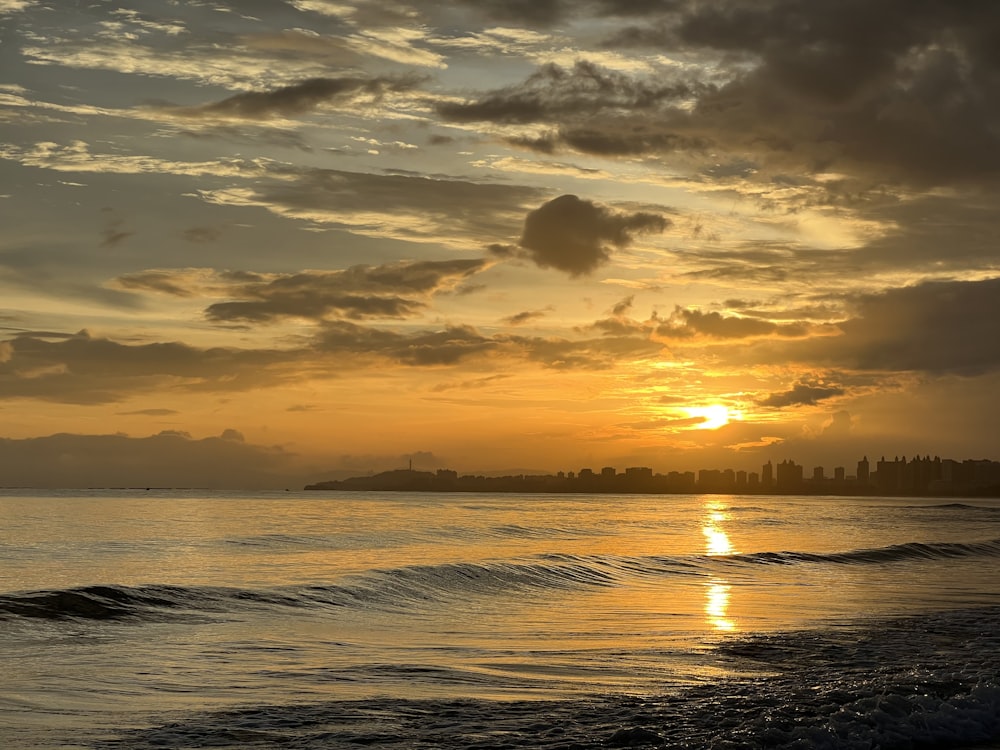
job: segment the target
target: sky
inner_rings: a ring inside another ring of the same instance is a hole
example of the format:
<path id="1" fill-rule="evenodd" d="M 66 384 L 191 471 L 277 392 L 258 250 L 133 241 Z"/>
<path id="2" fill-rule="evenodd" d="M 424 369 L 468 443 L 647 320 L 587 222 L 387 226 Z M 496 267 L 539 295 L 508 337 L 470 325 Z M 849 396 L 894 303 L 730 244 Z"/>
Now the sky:
<path id="1" fill-rule="evenodd" d="M 863 454 L 1000 459 L 1000 4 L 987 0 L 135 0 L 0 0 L 0 485 L 278 487 L 399 467 L 485 472 L 648 466 L 657 471 L 759 467 L 768 460 L 853 469 Z"/>

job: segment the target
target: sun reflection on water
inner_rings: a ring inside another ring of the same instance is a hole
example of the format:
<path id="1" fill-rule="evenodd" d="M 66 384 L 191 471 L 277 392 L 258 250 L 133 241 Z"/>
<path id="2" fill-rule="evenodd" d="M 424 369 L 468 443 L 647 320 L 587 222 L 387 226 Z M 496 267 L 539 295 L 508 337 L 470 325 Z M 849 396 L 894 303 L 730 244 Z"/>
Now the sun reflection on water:
<path id="1" fill-rule="evenodd" d="M 720 579 L 714 579 L 709 583 L 706 593 L 705 611 L 708 623 L 716 630 L 725 631 L 736 631 L 736 623 L 727 617 L 731 586 Z"/>
<path id="2" fill-rule="evenodd" d="M 720 524 L 731 519 L 726 504 L 716 499 L 705 502 L 705 518 L 702 528 L 702 532 L 705 538 L 705 554 L 712 556 L 721 556 L 730 555 L 736 552 L 728 535 Z M 728 617 L 731 586 L 728 581 L 714 576 L 707 585 L 704 609 L 707 624 L 717 631 L 733 631 L 737 629 L 736 623 Z"/>

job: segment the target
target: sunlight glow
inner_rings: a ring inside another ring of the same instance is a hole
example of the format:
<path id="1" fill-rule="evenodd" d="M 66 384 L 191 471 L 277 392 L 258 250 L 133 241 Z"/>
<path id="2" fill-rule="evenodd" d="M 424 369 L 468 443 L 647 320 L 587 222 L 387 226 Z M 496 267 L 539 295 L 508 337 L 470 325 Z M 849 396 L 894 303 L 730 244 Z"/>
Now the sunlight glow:
<path id="1" fill-rule="evenodd" d="M 708 406 L 690 407 L 686 407 L 685 410 L 690 417 L 701 417 L 704 421 L 696 425 L 696 429 L 714 430 L 722 427 L 729 423 L 732 419 L 738 419 L 737 415 L 731 412 L 727 406 L 720 404 L 713 404 Z"/>

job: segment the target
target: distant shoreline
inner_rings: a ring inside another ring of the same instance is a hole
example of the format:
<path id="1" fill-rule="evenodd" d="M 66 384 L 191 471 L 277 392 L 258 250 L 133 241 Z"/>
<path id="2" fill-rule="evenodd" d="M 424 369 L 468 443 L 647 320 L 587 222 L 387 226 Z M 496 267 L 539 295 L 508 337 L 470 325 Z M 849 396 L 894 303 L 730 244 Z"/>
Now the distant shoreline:
<path id="1" fill-rule="evenodd" d="M 307 484 L 303 489 L 307 491 L 351 491 L 454 492 L 556 494 L 640 494 L 663 495 L 690 494 L 797 495 L 860 497 L 913 497 L 1000 498 L 1000 482 L 974 486 L 958 486 L 937 482 L 925 488 L 894 489 L 874 484 L 863 484 L 852 477 L 847 479 L 803 479 L 773 483 L 727 481 L 713 473 L 710 482 L 700 483 L 692 473 L 655 475 L 651 471 L 573 475 L 518 475 L 494 477 L 479 475 L 458 475 L 455 471 L 441 470 L 435 472 L 401 469 L 365 476 Z"/>

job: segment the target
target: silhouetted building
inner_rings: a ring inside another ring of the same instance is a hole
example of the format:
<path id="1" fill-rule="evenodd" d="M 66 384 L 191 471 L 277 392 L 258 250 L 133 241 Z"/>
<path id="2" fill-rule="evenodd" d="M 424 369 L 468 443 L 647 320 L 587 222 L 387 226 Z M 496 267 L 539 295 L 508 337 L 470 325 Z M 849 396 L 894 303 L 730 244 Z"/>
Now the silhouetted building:
<path id="1" fill-rule="evenodd" d="M 762 486 L 766 489 L 771 487 L 774 482 L 773 467 L 770 460 L 762 466 L 761 481 Z"/>
<path id="2" fill-rule="evenodd" d="M 862 460 L 857 463 L 857 482 L 863 486 L 867 486 L 870 482 L 870 468 L 867 456 L 864 456 Z"/>
<path id="3" fill-rule="evenodd" d="M 876 464 L 876 468 L 875 483 L 880 491 L 889 494 L 893 494 L 899 491 L 902 483 L 902 468 L 905 463 L 905 457 L 900 461 L 899 457 L 894 457 L 893 461 L 889 462 L 883 456 Z"/>
<path id="4" fill-rule="evenodd" d="M 684 472 L 671 471 L 665 476 L 666 488 L 672 492 L 692 492 L 696 491 L 696 477 L 694 473 L 690 471 Z"/>
<path id="5" fill-rule="evenodd" d="M 837 483 L 843 483 L 845 480 L 845 476 L 846 472 L 844 467 L 835 467 L 834 472 L 834 481 Z"/>
<path id="6" fill-rule="evenodd" d="M 824 481 L 825 477 L 824 467 L 818 466 L 814 468 L 812 478 L 814 482 L 820 482 Z"/>
<path id="7" fill-rule="evenodd" d="M 722 472 L 718 470 L 701 469 L 698 473 L 698 490 L 701 492 L 725 492 L 726 490 Z"/>
<path id="8" fill-rule="evenodd" d="M 803 467 L 790 460 L 785 460 L 778 464 L 776 468 L 776 485 L 778 490 L 783 491 L 795 491 L 801 488 L 803 479 Z"/>

